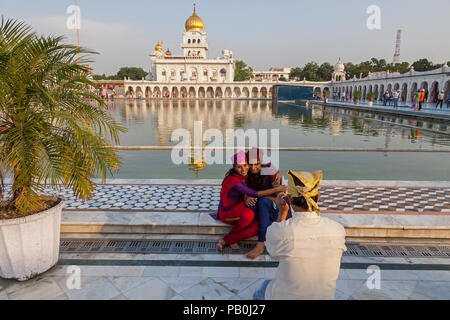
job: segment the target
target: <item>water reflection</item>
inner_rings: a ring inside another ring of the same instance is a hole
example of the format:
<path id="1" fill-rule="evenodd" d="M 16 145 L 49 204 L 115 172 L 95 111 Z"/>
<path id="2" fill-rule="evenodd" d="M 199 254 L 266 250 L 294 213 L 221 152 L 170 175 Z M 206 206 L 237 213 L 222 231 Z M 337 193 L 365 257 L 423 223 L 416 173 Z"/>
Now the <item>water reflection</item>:
<path id="1" fill-rule="evenodd" d="M 305 106 L 279 103 L 273 107 L 271 101 L 220 100 L 122 100 L 110 104 L 110 111 L 115 118 L 123 123 L 129 128 L 129 132 L 121 136 L 121 145 L 172 145 L 176 143 L 171 141 L 171 136 L 174 130 L 184 128 L 194 135 L 194 121 L 202 121 L 202 130 L 219 129 L 225 138 L 226 129 L 250 128 L 261 129 L 279 128 L 280 132 L 280 146 L 339 147 L 402 148 L 415 144 L 425 148 L 450 146 L 450 130 L 446 124 L 427 121 L 420 121 L 400 117 L 327 107 L 312 104 L 309 108 Z"/>
<path id="2" fill-rule="evenodd" d="M 271 101 L 217 100 L 117 100 L 109 104 L 109 109 L 114 118 L 125 124 L 130 130 L 120 136 L 121 144 L 135 146 L 173 145 L 178 143 L 170 140 L 175 129 L 185 128 L 194 136 L 194 121 L 202 121 L 202 131 L 218 128 L 225 138 L 227 129 L 279 129 L 281 147 L 389 148 L 443 148 L 450 145 L 449 127 L 445 124 L 414 120 L 405 118 L 340 109 L 313 104 L 309 107 L 284 103 L 273 105 Z M 418 153 L 392 153 L 386 154 L 372 153 L 280 152 L 280 167 L 284 170 L 292 169 L 313 171 L 321 168 L 327 172 L 327 179 L 405 179 L 430 180 L 450 179 L 450 170 L 448 166 L 448 154 Z M 222 178 L 229 165 L 206 165 L 202 159 L 179 166 L 172 163 L 170 151 L 136 151 L 119 153 L 124 161 L 118 176 L 122 178 Z M 430 130 L 444 132 L 437 133 Z"/>

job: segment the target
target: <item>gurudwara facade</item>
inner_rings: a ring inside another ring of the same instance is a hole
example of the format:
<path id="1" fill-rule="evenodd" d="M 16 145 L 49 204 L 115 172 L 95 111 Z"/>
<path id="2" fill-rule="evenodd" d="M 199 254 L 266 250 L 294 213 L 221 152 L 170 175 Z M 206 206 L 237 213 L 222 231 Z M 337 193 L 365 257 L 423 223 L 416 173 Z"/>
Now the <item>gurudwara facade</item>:
<path id="1" fill-rule="evenodd" d="M 115 86 L 117 95 L 130 98 L 232 98 L 272 98 L 273 87 L 278 84 L 294 86 L 305 86 L 313 88 L 314 94 L 319 95 L 325 90 L 329 90 L 331 96 L 340 96 L 344 93 L 348 93 L 351 100 L 355 91 L 361 91 L 363 101 L 369 92 L 374 92 L 377 100 L 382 98 L 383 92 L 400 89 L 400 102 L 410 103 L 416 90 L 424 89 L 427 93 L 427 100 L 432 103 L 439 91 L 444 90 L 447 98 L 450 85 L 450 68 L 445 64 L 439 69 L 427 72 L 417 72 L 412 69 L 406 74 L 383 72 L 374 73 L 365 78 L 358 78 L 346 79 L 345 65 L 340 58 L 334 67 L 334 71 L 330 80 L 326 82 L 298 81 L 278 81 L 288 75 L 289 68 L 277 69 L 266 72 L 254 72 L 255 79 L 242 82 L 234 81 L 235 69 L 235 59 L 231 50 L 223 48 L 221 57 L 213 59 L 208 58 L 208 45 L 205 24 L 198 14 L 195 5 L 193 13 L 185 22 L 181 47 L 184 54 L 179 56 L 173 55 L 171 51 L 163 49 L 162 42 L 158 42 L 150 56 L 151 65 L 148 78 L 135 81 L 127 79 L 116 81 L 97 81 L 98 85 L 105 88 Z"/>

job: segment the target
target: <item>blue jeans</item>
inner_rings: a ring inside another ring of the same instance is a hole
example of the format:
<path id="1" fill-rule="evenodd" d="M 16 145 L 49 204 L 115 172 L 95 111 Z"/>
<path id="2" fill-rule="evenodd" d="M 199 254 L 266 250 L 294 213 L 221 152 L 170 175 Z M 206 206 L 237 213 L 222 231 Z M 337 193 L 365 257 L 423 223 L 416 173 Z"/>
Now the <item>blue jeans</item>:
<path id="1" fill-rule="evenodd" d="M 394 108 L 397 108 L 398 106 L 398 100 L 400 99 L 397 98 L 392 99 L 394 100 Z"/>
<path id="2" fill-rule="evenodd" d="M 271 280 L 265 280 L 255 291 L 253 296 L 253 300 L 265 300 L 265 294 L 267 287 Z"/>
<path id="3" fill-rule="evenodd" d="M 258 219 L 258 240 L 262 242 L 266 241 L 266 233 L 267 229 L 273 222 L 277 220 L 278 216 L 278 209 L 272 200 L 265 198 L 259 198 L 256 207 L 256 211 Z"/>

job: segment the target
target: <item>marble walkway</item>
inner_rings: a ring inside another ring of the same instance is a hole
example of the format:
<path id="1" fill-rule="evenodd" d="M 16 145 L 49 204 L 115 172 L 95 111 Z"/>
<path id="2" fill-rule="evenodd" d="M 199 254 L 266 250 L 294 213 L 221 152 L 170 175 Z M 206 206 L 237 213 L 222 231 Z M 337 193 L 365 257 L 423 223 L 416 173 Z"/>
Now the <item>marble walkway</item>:
<path id="1" fill-rule="evenodd" d="M 87 201 L 75 200 L 72 190 L 64 189 L 56 193 L 66 199 L 65 210 L 102 211 L 131 211 L 210 212 L 217 211 L 221 187 L 213 184 L 202 185 L 144 184 L 135 185 L 131 184 L 121 185 L 106 184 L 98 185 L 92 199 Z M 322 212 L 351 213 L 372 213 L 403 214 L 420 214 L 425 215 L 450 214 L 450 187 L 421 187 L 419 183 L 417 187 L 407 186 L 403 187 L 397 186 L 324 186 L 320 188 L 321 195 L 320 204 Z M 45 191 L 51 192 L 53 190 L 49 189 Z"/>
<path id="2" fill-rule="evenodd" d="M 25 282 L 0 279 L 0 300 L 58 299 L 65 300 L 138 300 L 142 299 L 161 300 L 251 300 L 254 290 L 266 279 L 273 279 L 276 268 L 240 267 L 196 267 L 163 265 L 159 266 L 79 265 L 68 265 L 58 265 L 42 275 Z M 335 300 L 406 300 L 410 299 L 423 300 L 450 299 L 450 271 L 434 270 L 433 266 L 448 264 L 448 259 L 428 258 L 367 258 L 343 257 L 341 262 L 349 264 L 357 262 L 365 262 L 375 266 L 385 263 L 394 263 L 400 266 L 428 264 L 428 270 L 388 270 L 380 269 L 380 287 L 372 287 L 367 284 L 370 273 L 365 269 L 353 268 L 341 269 L 338 277 L 335 294 Z M 87 260 L 96 259 L 128 259 L 132 260 L 153 259 L 169 259 L 159 256 L 155 257 L 138 255 L 94 255 L 80 254 L 75 257 Z M 229 261 L 230 257 L 209 255 L 184 258 L 199 260 L 206 259 Z M 80 288 L 73 286 L 73 269 L 78 268 L 80 276 Z M 63 255 L 62 259 L 76 258 L 72 255 Z M 233 260 L 244 260 L 244 257 L 234 256 Z M 258 260 L 271 259 L 265 255 Z"/>

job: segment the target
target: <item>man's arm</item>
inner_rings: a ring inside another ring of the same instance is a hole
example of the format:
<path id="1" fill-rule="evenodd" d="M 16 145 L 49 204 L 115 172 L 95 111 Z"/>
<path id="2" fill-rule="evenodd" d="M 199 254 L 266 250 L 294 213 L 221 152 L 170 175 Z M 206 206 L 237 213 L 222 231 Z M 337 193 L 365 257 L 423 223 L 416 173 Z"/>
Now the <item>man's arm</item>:
<path id="1" fill-rule="evenodd" d="M 287 215 L 289 211 L 289 206 L 283 198 L 288 196 L 287 195 L 286 193 L 279 193 L 277 196 L 276 201 L 275 201 L 279 210 L 277 221 L 278 222 L 280 222 L 286 220 Z"/>

